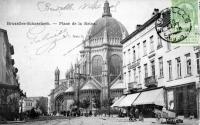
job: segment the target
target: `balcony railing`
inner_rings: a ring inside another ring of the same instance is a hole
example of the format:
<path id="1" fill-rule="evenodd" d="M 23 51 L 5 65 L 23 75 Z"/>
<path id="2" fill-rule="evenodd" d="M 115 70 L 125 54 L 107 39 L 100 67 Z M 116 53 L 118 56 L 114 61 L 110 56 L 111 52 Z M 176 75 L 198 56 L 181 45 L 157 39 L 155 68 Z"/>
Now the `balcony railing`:
<path id="1" fill-rule="evenodd" d="M 140 65 L 140 59 L 138 59 L 138 60 L 133 62 L 132 64 L 128 65 L 128 69 L 132 69 Z"/>
<path id="2" fill-rule="evenodd" d="M 137 82 L 131 82 L 129 83 L 128 84 L 128 90 L 130 90 L 136 88 L 137 88 Z"/>
<path id="3" fill-rule="evenodd" d="M 145 80 L 145 86 L 148 87 L 157 87 L 158 84 L 155 76 L 149 76 L 151 77 L 146 77 Z"/>

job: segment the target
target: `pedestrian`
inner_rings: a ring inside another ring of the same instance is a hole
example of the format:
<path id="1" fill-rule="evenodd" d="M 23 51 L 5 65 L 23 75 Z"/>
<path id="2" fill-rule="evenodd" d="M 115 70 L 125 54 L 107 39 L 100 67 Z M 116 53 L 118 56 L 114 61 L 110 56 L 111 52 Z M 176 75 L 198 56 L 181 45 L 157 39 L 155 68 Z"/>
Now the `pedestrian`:
<path id="1" fill-rule="evenodd" d="M 139 114 L 139 121 L 143 121 L 142 122 L 144 121 L 142 110 Z"/>
<path id="2" fill-rule="evenodd" d="M 134 112 L 133 107 L 130 109 L 129 116 L 129 121 L 132 121 L 133 120 L 133 116 Z"/>
<path id="3" fill-rule="evenodd" d="M 135 121 L 137 117 L 138 119 L 139 111 L 137 107 L 135 110 L 135 115 L 134 113 L 135 117 Z"/>

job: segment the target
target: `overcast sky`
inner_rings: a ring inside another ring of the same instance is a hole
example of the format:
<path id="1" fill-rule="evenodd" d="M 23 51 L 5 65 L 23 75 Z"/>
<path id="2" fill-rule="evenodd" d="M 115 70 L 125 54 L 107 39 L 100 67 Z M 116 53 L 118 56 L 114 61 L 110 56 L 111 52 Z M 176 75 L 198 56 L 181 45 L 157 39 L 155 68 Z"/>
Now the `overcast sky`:
<path id="1" fill-rule="evenodd" d="M 0 0 L 0 28 L 7 30 L 8 34 L 9 42 L 14 45 L 15 53 L 13 57 L 15 60 L 15 65 L 19 70 L 18 74 L 20 78 L 21 87 L 27 94 L 27 96 L 47 96 L 54 87 L 54 72 L 57 66 L 58 66 L 61 72 L 61 79 L 63 79 L 66 71 L 70 68 L 71 63 L 74 63 L 79 55 L 79 51 L 82 47 L 79 47 L 68 54 L 63 55 L 68 51 L 81 43 L 86 35 L 88 30 L 93 22 L 102 16 L 104 0 L 30 0 Z M 151 17 L 154 8 L 158 8 L 161 10 L 169 6 L 170 1 L 166 0 L 108 0 L 110 4 L 112 16 L 123 24 L 126 28 L 129 34 L 134 31 L 137 24 L 142 24 Z M 8 23 L 16 23 L 18 22 L 24 23 L 29 22 L 45 22 L 51 24 L 46 26 L 17 25 L 11 25 Z M 71 23 L 69 25 L 59 25 L 59 22 Z M 78 24 L 82 23 L 82 25 L 72 25 L 73 21 Z M 84 25 L 85 21 L 89 24 Z"/>

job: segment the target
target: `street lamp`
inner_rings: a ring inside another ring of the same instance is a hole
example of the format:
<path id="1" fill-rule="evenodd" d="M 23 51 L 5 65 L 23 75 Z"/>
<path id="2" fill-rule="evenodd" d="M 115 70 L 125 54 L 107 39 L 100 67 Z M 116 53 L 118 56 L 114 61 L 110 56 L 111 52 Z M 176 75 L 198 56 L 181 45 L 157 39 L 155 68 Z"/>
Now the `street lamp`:
<path id="1" fill-rule="evenodd" d="M 80 66 L 77 62 L 77 64 L 75 64 L 75 79 L 77 79 L 78 84 L 76 85 L 77 89 L 77 108 L 79 112 L 79 96 L 80 94 L 79 93 L 80 89 L 79 91 L 80 85 Z"/>

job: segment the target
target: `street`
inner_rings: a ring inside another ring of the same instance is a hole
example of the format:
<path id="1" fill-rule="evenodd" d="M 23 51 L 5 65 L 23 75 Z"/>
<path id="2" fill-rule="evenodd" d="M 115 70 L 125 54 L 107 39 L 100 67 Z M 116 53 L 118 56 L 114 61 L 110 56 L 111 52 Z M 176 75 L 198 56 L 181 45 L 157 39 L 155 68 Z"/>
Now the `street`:
<path id="1" fill-rule="evenodd" d="M 71 120 L 65 119 L 50 120 L 46 121 L 39 121 L 23 123 L 15 123 L 14 125 L 158 125 L 157 121 L 153 118 L 145 118 L 143 122 L 139 121 L 134 122 L 130 122 L 126 116 L 126 118 L 110 117 L 76 117 L 78 118 L 69 119 Z M 195 119 L 192 120 L 186 119 L 185 118 L 184 123 L 180 123 L 177 125 L 199 125 L 197 120 Z M 12 125 L 14 124 L 10 124 Z"/>

